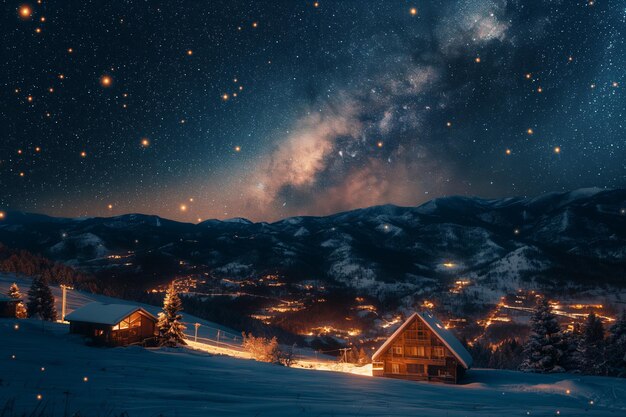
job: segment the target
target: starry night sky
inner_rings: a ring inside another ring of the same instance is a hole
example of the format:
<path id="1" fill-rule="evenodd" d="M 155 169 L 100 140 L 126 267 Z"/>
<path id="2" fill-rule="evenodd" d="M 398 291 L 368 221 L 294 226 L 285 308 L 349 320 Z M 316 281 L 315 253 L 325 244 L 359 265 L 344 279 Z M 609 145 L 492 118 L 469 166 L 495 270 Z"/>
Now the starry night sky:
<path id="1" fill-rule="evenodd" d="M 328 0 L 238 1 L 35 1 L 28 2 L 3 1 L 0 25 L 0 208 L 69 216 L 108 216 L 131 212 L 150 213 L 185 221 L 242 216 L 256 220 L 273 220 L 291 215 L 324 214 L 377 204 L 417 205 L 432 198 L 454 194 L 494 197 L 537 194 L 591 186 L 626 187 L 626 3 L 622 1 L 421 0 L 409 1 Z"/>

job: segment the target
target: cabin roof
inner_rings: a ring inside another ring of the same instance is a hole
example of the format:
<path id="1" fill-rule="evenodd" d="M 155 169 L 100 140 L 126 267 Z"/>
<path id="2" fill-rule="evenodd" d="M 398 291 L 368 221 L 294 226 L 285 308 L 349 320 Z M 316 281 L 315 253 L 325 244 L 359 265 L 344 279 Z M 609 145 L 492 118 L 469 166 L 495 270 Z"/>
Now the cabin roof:
<path id="1" fill-rule="evenodd" d="M 415 313 L 404 322 L 385 342 L 374 354 L 372 357 L 373 360 L 377 360 L 379 356 L 386 352 L 387 350 L 395 340 L 415 318 L 419 318 L 437 337 L 452 353 L 466 369 L 470 368 L 473 361 L 471 355 L 453 334 L 430 312 L 425 312 Z"/>
<path id="2" fill-rule="evenodd" d="M 111 325 L 115 325 L 134 312 L 139 311 L 156 321 L 156 317 L 141 307 L 136 305 L 126 304 L 110 304 L 98 302 L 91 302 L 73 311 L 65 316 L 65 320 L 70 321 L 84 322 Z"/>

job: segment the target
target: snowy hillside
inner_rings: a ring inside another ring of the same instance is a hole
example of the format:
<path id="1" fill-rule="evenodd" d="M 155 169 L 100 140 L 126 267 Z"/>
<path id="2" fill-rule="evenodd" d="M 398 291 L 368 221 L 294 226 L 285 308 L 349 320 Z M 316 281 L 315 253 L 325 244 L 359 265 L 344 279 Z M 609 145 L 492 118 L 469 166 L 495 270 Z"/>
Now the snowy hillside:
<path id="1" fill-rule="evenodd" d="M 194 335 L 194 323 L 199 323 L 198 333 L 198 337 L 208 339 L 215 340 L 217 331 L 220 330 L 220 336 L 224 342 L 236 343 L 240 341 L 239 333 L 236 331 L 227 327 L 192 316 L 183 312 L 183 322 L 187 323 L 187 328 L 185 332 L 190 337 Z M 91 302 L 96 301 L 114 304 L 128 304 L 139 305 L 157 317 L 162 308 L 156 306 L 138 303 L 117 298 L 108 297 L 103 295 L 88 293 L 74 289 L 67 291 L 66 315 L 74 310 Z M 26 297 L 27 291 L 31 284 L 31 279 L 7 274 L 0 274 L 0 294 L 6 294 L 10 285 L 14 282 L 18 284 L 24 297 Z M 59 286 L 51 285 L 50 287 L 55 298 L 56 308 L 60 319 L 62 308 L 62 291 Z"/>
<path id="2" fill-rule="evenodd" d="M 4 415 L 33 415 L 54 416 L 69 415 L 94 416 L 163 416 L 400 416 L 418 415 L 431 416 L 584 416 L 617 416 L 626 414 L 626 380 L 566 375 L 539 375 L 487 370 L 470 370 L 466 385 L 454 386 L 404 381 L 336 373 L 286 368 L 252 361 L 211 355 L 186 349 L 98 348 L 85 346 L 79 337 L 67 334 L 67 326 L 36 321 L 0 319 L 0 405 Z"/>

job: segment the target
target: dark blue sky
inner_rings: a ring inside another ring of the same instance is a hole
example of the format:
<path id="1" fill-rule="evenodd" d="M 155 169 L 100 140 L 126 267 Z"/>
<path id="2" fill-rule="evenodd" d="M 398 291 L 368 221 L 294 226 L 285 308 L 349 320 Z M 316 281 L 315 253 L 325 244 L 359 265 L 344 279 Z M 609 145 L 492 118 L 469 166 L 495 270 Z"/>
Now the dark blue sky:
<path id="1" fill-rule="evenodd" d="M 536 194 L 590 186 L 626 187 L 625 144 L 626 8 L 623 1 L 559 1 L 471 0 L 449 1 L 229 1 L 122 1 L 4 2 L 0 24 L 2 59 L 0 63 L 0 210 L 16 209 L 68 216 L 107 215 L 139 211 L 184 220 L 245 216 L 257 220 L 271 220 L 290 215 L 320 214 L 383 203 L 415 205 L 438 196 L 457 194 L 491 197 Z"/>

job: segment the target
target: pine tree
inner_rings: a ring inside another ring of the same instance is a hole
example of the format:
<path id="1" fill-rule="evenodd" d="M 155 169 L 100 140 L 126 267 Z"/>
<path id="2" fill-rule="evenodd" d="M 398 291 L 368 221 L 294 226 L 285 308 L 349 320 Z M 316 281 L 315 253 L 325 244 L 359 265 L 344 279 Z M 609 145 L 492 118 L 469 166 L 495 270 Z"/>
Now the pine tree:
<path id="1" fill-rule="evenodd" d="M 549 372 L 562 372 L 561 360 L 563 355 L 562 346 L 562 334 L 556 317 L 553 313 L 546 297 L 538 300 L 536 309 L 531 319 L 531 335 L 524 349 L 524 360 L 520 366 L 521 371 L 546 373 Z"/>
<path id="2" fill-rule="evenodd" d="M 41 277 L 34 278 L 31 286 L 28 292 L 28 313 L 29 317 L 38 318 L 42 320 L 53 321 L 57 320 L 57 314 L 55 306 L 55 299 L 45 279 Z"/>
<path id="3" fill-rule="evenodd" d="M 11 298 L 15 299 L 20 300 L 16 305 L 16 309 L 15 314 L 16 318 L 26 318 L 27 316 L 26 306 L 24 304 L 22 300 L 22 295 L 20 292 L 19 288 L 15 282 L 10 287 L 7 295 Z"/>
<path id="4" fill-rule="evenodd" d="M 564 369 L 569 372 L 580 371 L 580 361 L 578 356 L 578 352 L 582 331 L 581 324 L 575 323 L 572 330 L 563 332 L 562 344 L 563 356 L 561 362 Z"/>
<path id="5" fill-rule="evenodd" d="M 606 361 L 604 355 L 604 328 L 600 319 L 592 312 L 588 316 L 582 328 L 581 334 L 578 345 L 576 358 L 578 362 L 580 371 L 587 374 L 598 375 L 604 374 L 606 365 Z"/>
<path id="6" fill-rule="evenodd" d="M 608 371 L 610 375 L 622 377 L 626 377 L 626 310 L 624 310 L 620 318 L 610 327 L 606 345 L 606 355 L 608 367 Z"/>
<path id="7" fill-rule="evenodd" d="M 163 346 L 175 347 L 181 345 L 186 345 L 184 338 L 184 331 L 186 328 L 181 322 L 182 316 L 179 314 L 182 309 L 182 302 L 175 289 L 173 283 L 168 287 L 163 304 L 163 311 L 159 315 L 157 326 L 159 330 L 160 345 Z"/>

